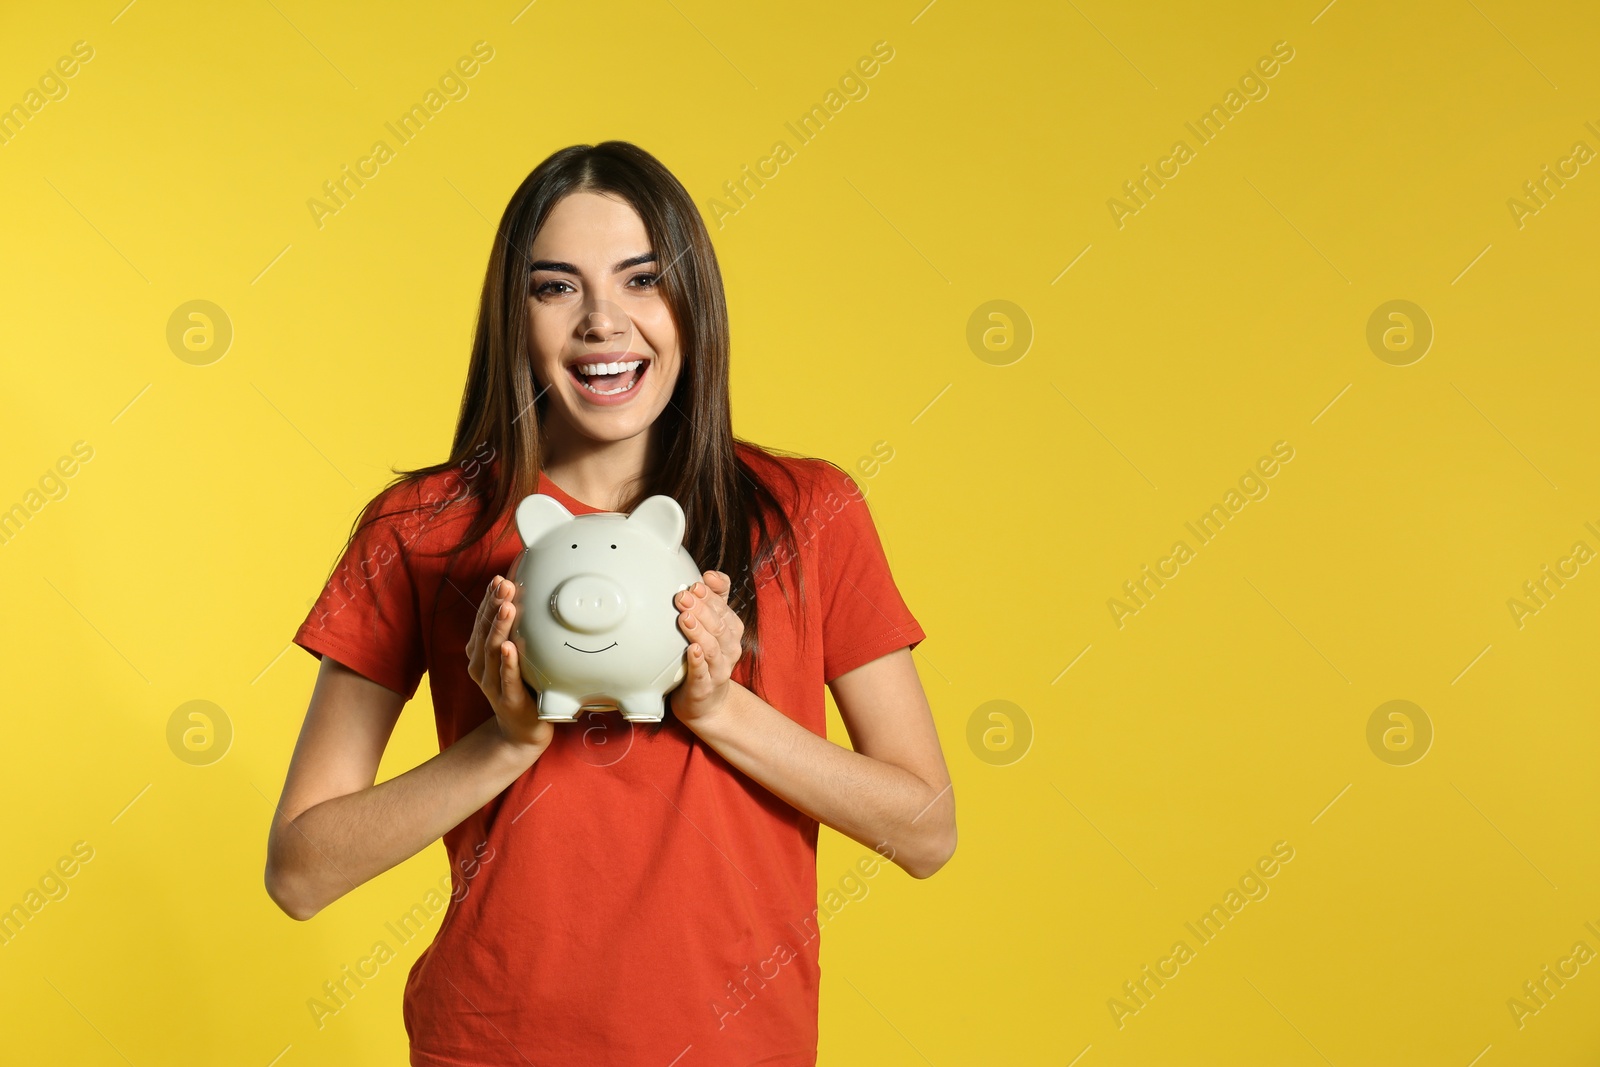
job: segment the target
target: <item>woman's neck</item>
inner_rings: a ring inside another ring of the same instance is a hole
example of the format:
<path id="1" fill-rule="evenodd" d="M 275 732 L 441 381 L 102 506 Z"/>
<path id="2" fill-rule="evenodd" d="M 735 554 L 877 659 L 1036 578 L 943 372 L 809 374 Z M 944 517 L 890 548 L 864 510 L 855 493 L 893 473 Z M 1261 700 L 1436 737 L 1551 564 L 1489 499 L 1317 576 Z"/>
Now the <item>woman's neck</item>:
<path id="1" fill-rule="evenodd" d="M 580 502 L 609 511 L 620 511 L 627 495 L 655 460 L 652 444 L 653 433 L 646 431 L 626 440 L 606 442 L 583 438 L 547 441 L 544 452 L 543 471 L 550 480 Z"/>

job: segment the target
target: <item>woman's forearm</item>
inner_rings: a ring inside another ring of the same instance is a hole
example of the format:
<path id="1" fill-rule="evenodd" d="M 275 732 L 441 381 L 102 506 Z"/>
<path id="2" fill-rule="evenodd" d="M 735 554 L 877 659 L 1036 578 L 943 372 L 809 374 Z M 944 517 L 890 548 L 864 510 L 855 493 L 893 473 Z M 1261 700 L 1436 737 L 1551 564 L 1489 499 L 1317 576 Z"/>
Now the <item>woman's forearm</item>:
<path id="1" fill-rule="evenodd" d="M 927 877 L 944 864 L 953 849 L 953 796 L 949 786 L 935 787 L 905 769 L 840 746 L 802 726 L 743 686 L 733 682 L 724 711 L 690 724 L 695 733 L 734 766 L 798 810 L 869 847 L 880 850 L 886 843 L 893 851 L 884 853 L 915 877 Z"/>
<path id="2" fill-rule="evenodd" d="M 535 762 L 538 755 L 527 746 L 508 742 L 493 716 L 438 755 L 391 780 L 315 804 L 291 820 L 279 812 L 270 834 L 266 878 L 268 893 L 290 916 L 304 921 L 352 889 L 418 853 L 504 790 Z"/>

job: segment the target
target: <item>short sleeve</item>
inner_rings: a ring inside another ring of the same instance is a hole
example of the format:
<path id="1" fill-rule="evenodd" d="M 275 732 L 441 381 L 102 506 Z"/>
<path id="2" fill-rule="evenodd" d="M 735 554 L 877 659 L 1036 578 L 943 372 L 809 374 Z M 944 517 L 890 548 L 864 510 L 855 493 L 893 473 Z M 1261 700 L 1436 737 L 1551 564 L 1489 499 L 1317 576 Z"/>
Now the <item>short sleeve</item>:
<path id="1" fill-rule="evenodd" d="M 320 659 L 325 655 L 410 700 L 427 668 L 421 634 L 419 602 L 397 515 L 380 516 L 359 532 L 349 546 L 292 641 Z"/>
<path id="2" fill-rule="evenodd" d="M 822 632 L 824 678 L 827 682 L 899 648 L 915 648 L 926 635 L 902 597 L 892 577 L 886 554 L 860 487 L 848 473 L 823 462 L 819 496 L 810 513 L 821 518 L 817 533 L 823 621 Z"/>

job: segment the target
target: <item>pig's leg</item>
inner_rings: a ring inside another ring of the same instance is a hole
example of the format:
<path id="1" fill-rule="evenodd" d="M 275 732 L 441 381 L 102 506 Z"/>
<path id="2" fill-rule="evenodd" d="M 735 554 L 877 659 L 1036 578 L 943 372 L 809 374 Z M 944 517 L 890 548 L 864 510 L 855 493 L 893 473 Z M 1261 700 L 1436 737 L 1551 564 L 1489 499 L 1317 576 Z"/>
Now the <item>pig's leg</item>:
<path id="1" fill-rule="evenodd" d="M 664 704 L 663 697 L 659 694 L 651 692 L 628 694 L 619 699 L 625 721 L 658 722 L 663 720 Z"/>
<path id="2" fill-rule="evenodd" d="M 581 704 L 575 697 L 552 690 L 547 689 L 539 692 L 538 709 L 539 718 L 543 720 L 568 722 L 575 721 Z"/>

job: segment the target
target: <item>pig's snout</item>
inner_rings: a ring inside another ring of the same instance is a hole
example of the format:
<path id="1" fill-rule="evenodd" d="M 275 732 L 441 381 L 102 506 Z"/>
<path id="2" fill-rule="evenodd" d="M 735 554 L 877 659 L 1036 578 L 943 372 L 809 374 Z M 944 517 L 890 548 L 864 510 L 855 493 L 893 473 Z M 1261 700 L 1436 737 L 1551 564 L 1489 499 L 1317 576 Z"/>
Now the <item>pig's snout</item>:
<path id="1" fill-rule="evenodd" d="M 615 628 L 627 614 L 627 601 L 622 587 L 610 579 L 599 575 L 586 574 L 573 576 L 561 583 L 551 595 L 550 605 L 553 615 L 563 626 L 581 633 L 601 633 Z"/>

